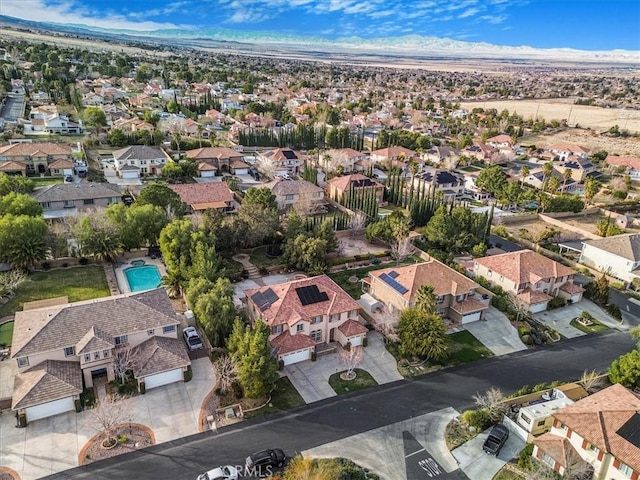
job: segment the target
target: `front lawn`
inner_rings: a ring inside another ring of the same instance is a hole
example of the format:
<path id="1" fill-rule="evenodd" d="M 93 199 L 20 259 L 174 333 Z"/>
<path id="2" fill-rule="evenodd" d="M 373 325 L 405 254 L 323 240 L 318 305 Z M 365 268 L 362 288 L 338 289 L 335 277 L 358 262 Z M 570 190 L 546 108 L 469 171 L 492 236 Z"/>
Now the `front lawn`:
<path id="1" fill-rule="evenodd" d="M 23 303 L 63 296 L 68 296 L 69 303 L 101 297 L 109 296 L 110 292 L 102 266 L 86 266 L 84 267 L 66 268 L 34 273 L 29 275 L 28 279 L 17 288 L 14 297 L 7 303 L 0 307 L 0 317 L 11 315 L 23 309 Z"/>
<path id="2" fill-rule="evenodd" d="M 286 410 L 305 405 L 305 402 L 293 385 L 288 377 L 284 376 L 285 377 L 280 377 L 273 392 L 272 391 L 271 401 L 268 405 L 258 410 L 251 412 L 246 412 L 245 417 L 249 418 L 276 412 L 282 410 Z"/>
<path id="3" fill-rule="evenodd" d="M 257 267 L 258 269 L 263 268 L 267 268 L 272 266 L 284 264 L 282 259 L 282 255 L 272 258 L 268 257 L 266 254 L 269 246 L 263 246 L 253 249 L 249 254 L 251 263 Z"/>
<path id="4" fill-rule="evenodd" d="M 489 358 L 494 356 L 493 352 L 485 346 L 468 331 L 464 330 L 449 335 L 449 355 L 445 361 L 447 366 L 451 366 L 476 361 L 485 358 Z"/>
<path id="5" fill-rule="evenodd" d="M 587 334 L 590 334 L 602 332 L 607 330 L 610 328 L 593 318 L 588 319 L 593 323 L 589 326 L 584 325 L 579 322 L 577 318 L 571 319 L 570 325 L 575 328 Z"/>
<path id="6" fill-rule="evenodd" d="M 64 179 L 61 177 L 29 177 L 29 179 L 33 181 L 36 187 L 47 186 L 56 184 L 60 184 L 64 182 Z"/>
<path id="7" fill-rule="evenodd" d="M 14 325 L 13 321 L 0 325 L 0 347 L 5 346 L 11 346 Z"/>
<path id="8" fill-rule="evenodd" d="M 368 372 L 364 370 L 356 368 L 353 373 L 356 373 L 356 378 L 352 380 L 343 380 L 340 376 L 342 372 L 332 374 L 329 379 L 329 384 L 338 395 L 352 392 L 375 386 L 379 385 Z"/>

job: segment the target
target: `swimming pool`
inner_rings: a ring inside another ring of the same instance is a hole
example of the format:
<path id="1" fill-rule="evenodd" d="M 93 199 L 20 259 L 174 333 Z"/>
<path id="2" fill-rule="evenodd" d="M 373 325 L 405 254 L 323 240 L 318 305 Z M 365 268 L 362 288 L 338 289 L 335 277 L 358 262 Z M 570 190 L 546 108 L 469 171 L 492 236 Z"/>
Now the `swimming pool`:
<path id="1" fill-rule="evenodd" d="M 131 292 L 135 292 L 154 289 L 160 286 L 162 282 L 162 279 L 159 271 L 157 267 L 153 265 L 146 265 L 142 266 L 136 266 L 125 269 L 124 272 L 131 291 Z"/>

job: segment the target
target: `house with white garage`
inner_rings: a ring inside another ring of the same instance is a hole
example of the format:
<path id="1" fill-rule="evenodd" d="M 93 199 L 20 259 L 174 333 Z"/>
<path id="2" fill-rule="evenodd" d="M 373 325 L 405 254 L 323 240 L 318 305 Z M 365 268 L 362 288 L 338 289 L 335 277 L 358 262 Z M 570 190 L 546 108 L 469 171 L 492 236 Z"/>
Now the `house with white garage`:
<path id="1" fill-rule="evenodd" d="M 464 324 L 483 319 L 492 295 L 478 284 L 469 278 L 435 259 L 429 261 L 406 266 L 389 268 L 371 271 L 368 277 L 363 280 L 363 289 L 373 297 L 383 303 L 390 312 L 401 311 L 406 308 L 414 306 L 418 293 L 419 288 L 424 285 L 429 285 L 435 288 L 433 292 L 436 297 L 438 314 L 455 322 Z"/>
<path id="2" fill-rule="evenodd" d="M 550 300 L 555 297 L 560 297 L 575 303 L 581 301 L 584 289 L 573 282 L 576 271 L 542 255 L 529 250 L 521 250 L 516 252 L 508 252 L 503 254 L 484 257 L 475 259 L 473 272 L 476 277 L 483 277 L 493 286 L 500 286 L 505 291 L 513 294 L 516 298 L 529 312 L 534 313 L 545 311 Z"/>
<path id="3" fill-rule="evenodd" d="M 287 365 L 311 359 L 318 346 L 337 342 L 344 347 L 348 344 L 355 346 L 362 345 L 366 337 L 367 329 L 360 321 L 359 312 L 360 305 L 338 285 L 326 275 L 314 277 L 252 289 L 245 291 L 247 312 L 252 321 L 262 320 L 272 329 L 268 340 L 277 354 L 278 360 L 282 360 Z"/>
<path id="4" fill-rule="evenodd" d="M 625 282 L 631 283 L 636 279 L 640 278 L 640 234 L 625 234 L 594 240 L 584 241 L 579 262 L 585 265 L 598 270 L 604 272 Z"/>
<path id="5" fill-rule="evenodd" d="M 133 145 L 117 150 L 113 152 L 114 166 L 120 177 L 124 179 L 137 179 L 143 176 L 149 175 L 154 176 L 159 175 L 164 165 L 172 160 L 162 148 L 154 146 L 138 145 Z"/>
<path id="6" fill-rule="evenodd" d="M 12 344 L 12 359 L 17 362 L 18 372 L 15 378 L 11 409 L 25 415 L 28 422 L 75 410 L 75 401 L 84 388 L 92 387 L 97 377 L 106 377 L 108 382 L 115 379 L 114 359 L 126 354 L 130 357 L 130 368 L 142 391 L 181 381 L 191 363 L 184 344 L 178 337 L 178 320 L 165 290 L 161 288 L 144 292 L 71 303 L 64 297 L 47 301 L 46 306 L 16 312 Z"/>

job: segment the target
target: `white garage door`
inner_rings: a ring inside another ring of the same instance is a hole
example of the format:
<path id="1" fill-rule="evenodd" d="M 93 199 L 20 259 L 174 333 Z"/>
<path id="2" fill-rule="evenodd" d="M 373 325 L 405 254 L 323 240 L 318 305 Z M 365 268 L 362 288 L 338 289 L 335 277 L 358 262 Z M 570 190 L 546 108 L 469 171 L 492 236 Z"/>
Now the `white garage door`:
<path id="1" fill-rule="evenodd" d="M 362 345 L 362 336 L 356 336 L 358 337 L 353 337 L 349 339 L 350 342 L 352 346 L 358 346 Z"/>
<path id="2" fill-rule="evenodd" d="M 69 397 L 28 408 L 27 407 L 26 412 L 27 421 L 32 421 L 52 416 L 70 411 L 75 409 L 74 401 L 73 397 Z"/>
<path id="3" fill-rule="evenodd" d="M 286 354 L 281 356 L 281 358 L 284 362 L 284 365 L 288 365 L 307 360 L 309 360 L 311 356 L 311 351 L 308 349 L 303 350 Z"/>
<path id="4" fill-rule="evenodd" d="M 463 316 L 462 319 L 462 324 L 464 324 L 480 320 L 481 316 L 481 312 L 476 312 L 474 313 L 468 314 Z"/>
<path id="5" fill-rule="evenodd" d="M 148 390 L 157 387 L 180 381 L 183 381 L 183 376 L 182 369 L 177 369 L 157 374 L 149 376 L 144 378 L 145 384 L 145 389 Z"/>
<path id="6" fill-rule="evenodd" d="M 138 177 L 138 172 L 136 171 L 122 171 L 121 174 L 122 178 L 125 179 L 137 179 Z"/>
<path id="7" fill-rule="evenodd" d="M 238 169 L 234 169 L 234 174 L 237 175 L 247 175 L 248 173 L 248 169 L 246 168 L 236 168 Z"/>
<path id="8" fill-rule="evenodd" d="M 577 303 L 581 301 L 582 299 L 582 293 L 572 294 L 571 299 L 572 303 Z"/>
<path id="9" fill-rule="evenodd" d="M 529 311 L 532 313 L 536 313 L 545 311 L 547 308 L 547 303 L 549 302 L 542 302 L 544 303 L 540 303 L 531 305 Z"/>

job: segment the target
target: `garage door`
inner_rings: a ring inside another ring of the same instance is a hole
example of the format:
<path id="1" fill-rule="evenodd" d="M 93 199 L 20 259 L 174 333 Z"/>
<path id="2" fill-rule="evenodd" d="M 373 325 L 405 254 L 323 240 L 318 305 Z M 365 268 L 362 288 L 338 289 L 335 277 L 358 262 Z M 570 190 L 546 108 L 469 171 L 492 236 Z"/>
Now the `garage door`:
<path id="1" fill-rule="evenodd" d="M 356 336 L 358 337 L 353 337 L 349 339 L 350 342 L 352 346 L 358 346 L 362 345 L 362 336 Z"/>
<path id="2" fill-rule="evenodd" d="M 75 409 L 74 400 L 72 396 L 58 400 L 27 408 L 26 413 L 27 421 L 32 421 L 52 416 L 70 411 Z"/>
<path id="3" fill-rule="evenodd" d="M 125 179 L 137 179 L 138 177 L 138 172 L 136 171 L 122 171 L 121 174 L 122 178 Z"/>
<path id="4" fill-rule="evenodd" d="M 582 299 L 582 293 L 572 294 L 571 299 L 572 303 L 577 303 L 581 301 Z"/>
<path id="5" fill-rule="evenodd" d="M 311 356 L 311 350 L 308 349 L 286 354 L 281 356 L 281 358 L 284 362 L 284 365 L 288 365 L 307 360 L 309 360 Z"/>
<path id="6" fill-rule="evenodd" d="M 530 312 L 532 313 L 536 313 L 545 311 L 547 308 L 547 303 L 549 302 L 544 302 L 542 303 L 534 304 L 530 306 Z"/>
<path id="7" fill-rule="evenodd" d="M 462 324 L 464 324 L 480 320 L 481 316 L 481 312 L 476 312 L 474 313 L 468 314 L 463 316 L 462 319 Z"/>
<path id="8" fill-rule="evenodd" d="M 145 377 L 145 386 L 146 390 L 176 382 L 183 381 L 183 376 L 182 369 L 177 369 Z"/>

